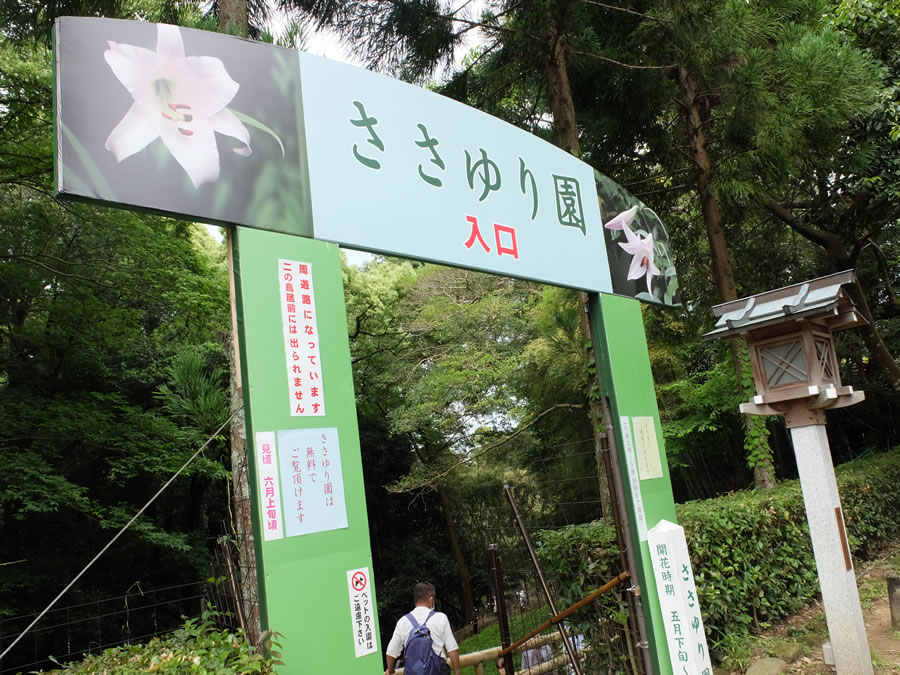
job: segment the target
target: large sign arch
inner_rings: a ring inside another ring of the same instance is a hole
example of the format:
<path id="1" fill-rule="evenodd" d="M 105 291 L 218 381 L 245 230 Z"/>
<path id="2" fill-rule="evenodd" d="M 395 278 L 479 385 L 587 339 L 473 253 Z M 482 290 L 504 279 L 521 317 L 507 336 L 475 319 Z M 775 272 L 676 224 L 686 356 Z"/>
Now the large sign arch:
<path id="1" fill-rule="evenodd" d="M 224 35 L 164 25 L 101 19 L 58 19 L 55 36 L 57 192 L 61 196 L 199 221 L 235 224 L 233 258 L 249 446 L 251 450 L 262 617 L 265 624 L 284 634 L 284 672 L 330 671 L 350 674 L 380 672 L 381 664 L 352 377 L 337 244 L 590 291 L 594 343 L 613 413 L 623 475 L 618 476 L 633 526 L 632 544 L 654 669 L 667 674 L 678 659 L 700 674 L 708 663 L 701 627 L 692 647 L 673 651 L 672 621 L 661 612 L 648 532 L 657 522 L 676 519 L 638 300 L 670 305 L 679 303 L 678 284 L 664 226 L 653 211 L 591 166 L 532 135 L 450 99 L 377 74 L 307 54 Z M 680 596 L 670 602 L 699 617 Z"/>

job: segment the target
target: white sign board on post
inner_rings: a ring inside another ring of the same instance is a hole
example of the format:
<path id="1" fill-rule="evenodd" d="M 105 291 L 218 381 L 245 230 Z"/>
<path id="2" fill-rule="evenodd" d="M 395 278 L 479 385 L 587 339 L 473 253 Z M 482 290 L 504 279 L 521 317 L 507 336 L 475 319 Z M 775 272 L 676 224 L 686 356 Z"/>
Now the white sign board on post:
<path id="1" fill-rule="evenodd" d="M 712 667 L 705 635 L 698 598 L 683 527 L 662 519 L 649 533 L 648 540 L 661 611 L 666 632 L 666 639 L 674 673 L 688 675 L 711 675 Z"/>
<path id="2" fill-rule="evenodd" d="M 279 484 L 277 447 L 275 433 L 270 431 L 256 433 L 255 447 L 257 455 L 256 462 L 258 477 L 258 493 L 260 502 L 261 526 L 265 540 L 281 539 L 284 535 L 284 526 L 281 505 L 281 497 Z"/>
<path id="3" fill-rule="evenodd" d="M 371 589 L 369 568 L 365 567 L 347 571 L 347 577 L 348 589 L 353 637 L 356 657 L 358 658 L 377 651 L 377 637 L 375 629 L 374 612 Z"/>
<path id="4" fill-rule="evenodd" d="M 281 302 L 290 410 L 292 416 L 325 416 L 325 409 L 321 360 L 311 263 L 280 259 L 278 269 L 281 297 Z"/>
<path id="5" fill-rule="evenodd" d="M 348 527 L 348 523 L 337 428 L 304 429 L 282 430 L 278 432 L 278 439 L 281 475 L 285 493 L 284 508 L 284 529 L 287 537 L 309 534 Z"/>

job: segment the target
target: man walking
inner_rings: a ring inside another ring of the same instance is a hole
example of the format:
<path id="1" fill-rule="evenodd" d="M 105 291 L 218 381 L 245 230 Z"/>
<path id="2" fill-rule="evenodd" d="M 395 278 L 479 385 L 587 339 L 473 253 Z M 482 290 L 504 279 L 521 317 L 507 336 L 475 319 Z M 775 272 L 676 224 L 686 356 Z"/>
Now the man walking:
<path id="1" fill-rule="evenodd" d="M 454 675 L 460 675 L 460 666 L 458 646 L 452 632 L 449 621 L 444 613 L 434 611 L 436 593 L 433 584 L 425 582 L 416 584 L 414 592 L 415 607 L 411 612 L 398 620 L 392 637 L 386 650 L 387 671 L 385 675 L 393 675 L 395 663 L 412 638 L 421 640 L 421 637 L 415 637 L 415 632 L 420 632 L 423 626 L 430 632 L 431 650 L 441 658 L 440 667 L 440 675 L 450 675 L 450 668 L 443 657 L 449 657 L 452 664 Z"/>

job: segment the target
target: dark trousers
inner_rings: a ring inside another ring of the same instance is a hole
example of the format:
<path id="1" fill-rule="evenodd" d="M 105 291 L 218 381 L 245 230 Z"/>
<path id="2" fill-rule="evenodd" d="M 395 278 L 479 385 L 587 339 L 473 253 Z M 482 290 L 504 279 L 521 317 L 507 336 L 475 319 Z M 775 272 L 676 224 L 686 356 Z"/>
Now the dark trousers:
<path id="1" fill-rule="evenodd" d="M 441 664 L 440 675 L 450 675 L 451 671 L 450 667 L 447 662 L 442 659 Z"/>

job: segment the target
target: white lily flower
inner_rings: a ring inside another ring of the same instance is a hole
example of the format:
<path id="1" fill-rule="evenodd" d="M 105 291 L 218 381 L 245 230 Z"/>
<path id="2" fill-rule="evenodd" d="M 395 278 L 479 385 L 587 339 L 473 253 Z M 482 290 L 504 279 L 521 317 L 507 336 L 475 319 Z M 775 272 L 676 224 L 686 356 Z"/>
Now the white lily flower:
<path id="1" fill-rule="evenodd" d="M 654 250 L 652 233 L 643 238 L 630 230 L 624 223 L 622 228 L 628 243 L 619 243 L 620 247 L 633 256 L 631 262 L 627 276 L 627 280 L 634 280 L 646 275 L 648 293 L 652 293 L 651 288 L 652 277 L 661 274 L 660 270 L 654 265 Z"/>
<path id="2" fill-rule="evenodd" d="M 238 154 L 246 156 L 251 153 L 249 132 L 239 119 L 226 107 L 236 94 L 240 85 L 231 79 L 220 59 L 206 56 L 186 58 L 180 30 L 174 26 L 159 24 L 156 51 L 132 45 L 109 42 L 104 57 L 115 75 L 131 94 L 134 102 L 124 117 L 110 134 L 105 144 L 119 162 L 141 150 L 158 137 L 189 176 L 195 188 L 205 183 L 216 181 L 219 175 L 219 158 L 214 131 L 238 139 L 243 145 L 233 150 Z"/>
<path id="3" fill-rule="evenodd" d="M 604 225 L 605 228 L 615 230 L 621 230 L 630 225 L 636 215 L 639 207 L 636 205 L 629 209 L 618 214 Z"/>

